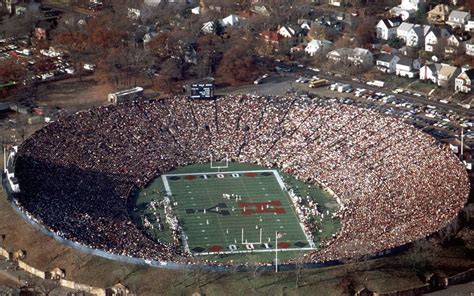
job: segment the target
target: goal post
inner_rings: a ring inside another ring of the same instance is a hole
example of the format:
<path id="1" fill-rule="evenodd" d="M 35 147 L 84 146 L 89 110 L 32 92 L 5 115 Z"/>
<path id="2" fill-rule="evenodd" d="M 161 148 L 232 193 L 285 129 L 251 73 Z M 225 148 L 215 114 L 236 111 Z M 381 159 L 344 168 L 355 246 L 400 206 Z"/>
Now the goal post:
<path id="1" fill-rule="evenodd" d="M 229 164 L 228 154 L 226 153 L 222 156 L 217 156 L 211 153 L 210 156 L 210 168 L 213 169 L 217 169 L 219 173 L 220 169 L 227 169 Z"/>
<path id="2" fill-rule="evenodd" d="M 258 232 L 259 241 L 254 241 L 252 242 L 245 238 L 244 229 L 245 228 L 241 228 L 241 244 L 244 245 L 261 245 L 263 242 L 262 238 L 263 232 L 263 228 L 261 227 L 259 227 Z"/>

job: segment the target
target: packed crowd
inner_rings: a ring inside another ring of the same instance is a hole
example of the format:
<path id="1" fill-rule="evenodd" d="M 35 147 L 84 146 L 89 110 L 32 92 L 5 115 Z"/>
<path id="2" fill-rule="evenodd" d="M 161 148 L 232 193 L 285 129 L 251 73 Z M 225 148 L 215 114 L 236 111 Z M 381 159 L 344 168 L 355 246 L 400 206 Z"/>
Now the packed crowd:
<path id="1" fill-rule="evenodd" d="M 20 182 L 19 202 L 26 211 L 54 231 L 69 239 L 91 247 L 105 250 L 117 254 L 159 260 L 194 261 L 178 244 L 157 243 L 146 237 L 129 219 L 130 192 L 144 186 L 159 175 L 180 166 L 201 162 L 209 162 L 209 155 L 227 155 L 234 161 L 253 163 L 268 167 L 276 167 L 306 182 L 315 183 L 331 190 L 344 207 L 339 213 L 342 224 L 341 231 L 322 248 L 308 256 L 308 260 L 319 261 L 365 254 L 389 249 L 427 235 L 446 225 L 463 207 L 469 191 L 469 181 L 463 165 L 447 148 L 442 146 L 431 137 L 400 121 L 371 111 L 346 105 L 291 97 L 263 97 L 242 95 L 202 101 L 179 97 L 153 101 L 144 101 L 83 111 L 71 116 L 62 118 L 36 133 L 21 145 L 16 162 L 16 175 Z"/>

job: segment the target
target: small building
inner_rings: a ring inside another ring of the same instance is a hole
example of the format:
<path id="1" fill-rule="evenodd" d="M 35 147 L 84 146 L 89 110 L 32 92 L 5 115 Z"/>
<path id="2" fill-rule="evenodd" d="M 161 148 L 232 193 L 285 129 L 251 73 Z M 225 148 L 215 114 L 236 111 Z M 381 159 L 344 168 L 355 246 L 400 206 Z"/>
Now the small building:
<path id="1" fill-rule="evenodd" d="M 231 14 L 225 18 L 223 18 L 220 22 L 223 27 L 234 27 L 240 24 L 241 20 L 241 19 L 239 16 Z"/>
<path id="2" fill-rule="evenodd" d="M 449 54 L 456 53 L 464 53 L 466 46 L 466 44 L 470 38 L 470 34 L 463 32 L 463 34 L 458 35 L 454 34 L 450 36 L 447 40 L 447 46 L 445 50 L 445 52 Z"/>
<path id="3" fill-rule="evenodd" d="M 281 26 L 279 30 L 278 29 L 278 34 L 286 38 L 296 37 L 301 32 L 301 28 L 297 26 L 284 25 L 286 26 Z"/>
<path id="4" fill-rule="evenodd" d="M 359 66 L 368 65 L 373 65 L 373 54 L 369 50 L 361 48 L 340 48 L 335 50 L 331 51 L 327 54 L 328 59 L 332 60 L 336 62 L 343 62 L 345 61 L 353 65 Z"/>
<path id="5" fill-rule="evenodd" d="M 421 62 L 417 59 L 413 59 L 413 58 L 402 56 L 396 65 L 396 75 L 398 76 L 410 78 L 414 78 L 419 75 L 420 63 Z"/>
<path id="6" fill-rule="evenodd" d="M 216 26 L 214 21 L 209 21 L 204 23 L 201 29 L 202 32 L 206 34 L 210 34 L 215 33 L 216 29 Z"/>
<path id="7" fill-rule="evenodd" d="M 376 68 L 382 72 L 390 74 L 396 72 L 396 66 L 398 62 L 401 58 L 394 54 L 380 54 L 376 59 Z"/>
<path id="8" fill-rule="evenodd" d="M 415 24 L 410 23 L 406 22 L 402 22 L 397 28 L 396 33 L 396 37 L 406 42 L 408 34 L 415 25 Z"/>
<path id="9" fill-rule="evenodd" d="M 420 80 L 426 81 L 430 81 L 435 84 L 437 84 L 438 80 L 438 73 L 441 68 L 441 64 L 437 63 L 429 63 L 431 64 L 426 64 L 420 68 L 419 73 Z"/>
<path id="10" fill-rule="evenodd" d="M 448 19 L 450 10 L 448 5 L 444 4 L 438 4 L 431 10 L 427 13 L 427 19 L 429 23 L 436 24 L 444 24 Z"/>
<path id="11" fill-rule="evenodd" d="M 134 87 L 134 88 L 116 92 L 108 94 L 108 102 L 112 104 L 116 104 L 128 101 L 134 100 L 138 98 L 143 96 L 145 90 L 141 87 Z"/>
<path id="12" fill-rule="evenodd" d="M 460 28 L 464 28 L 465 24 L 466 26 L 471 17 L 470 13 L 468 12 L 457 10 L 453 10 L 450 14 L 448 18 L 448 21 L 445 22 L 453 28 L 460 27 Z"/>
<path id="13" fill-rule="evenodd" d="M 474 56 L 474 38 L 470 39 L 468 42 L 467 41 L 465 46 L 466 48 L 466 54 L 470 56 Z"/>
<path id="14" fill-rule="evenodd" d="M 426 34 L 430 31 L 431 27 L 432 26 L 424 25 L 416 25 L 411 28 L 406 37 L 406 45 L 410 47 L 417 47 L 424 46 L 424 41 Z"/>
<path id="15" fill-rule="evenodd" d="M 438 86 L 449 87 L 453 84 L 456 77 L 461 73 L 461 69 L 457 67 L 449 65 L 450 64 L 442 64 L 440 71 L 439 69 L 438 80 Z"/>
<path id="16" fill-rule="evenodd" d="M 429 33 L 425 36 L 424 42 L 425 46 L 425 51 L 432 52 L 434 51 L 434 47 L 442 41 L 443 39 L 446 40 L 451 36 L 450 32 L 447 29 L 436 27 L 432 29 L 431 29 Z"/>
<path id="17" fill-rule="evenodd" d="M 455 91 L 460 92 L 466 93 L 470 93 L 474 87 L 474 68 L 463 72 L 458 75 L 455 79 Z"/>
<path id="18" fill-rule="evenodd" d="M 402 19 L 399 17 L 391 17 L 393 18 L 388 18 L 382 19 L 377 23 L 376 28 L 376 35 L 378 39 L 388 40 L 392 38 L 396 37 L 397 30 L 398 26 L 402 23 Z"/>
<path id="19" fill-rule="evenodd" d="M 402 0 L 400 5 L 394 7 L 389 10 L 390 14 L 394 16 L 399 16 L 404 20 L 405 20 L 414 15 L 415 15 L 417 11 L 419 11 L 420 7 L 425 4 L 425 0 Z"/>
<path id="20" fill-rule="evenodd" d="M 468 32 L 474 32 L 474 20 L 469 20 L 467 24 L 465 26 L 465 31 Z"/>
<path id="21" fill-rule="evenodd" d="M 305 49 L 306 54 L 313 56 L 317 53 L 325 49 L 329 49 L 332 45 L 332 42 L 324 39 L 318 40 L 315 39 L 315 40 L 310 41 L 307 45 Z"/>

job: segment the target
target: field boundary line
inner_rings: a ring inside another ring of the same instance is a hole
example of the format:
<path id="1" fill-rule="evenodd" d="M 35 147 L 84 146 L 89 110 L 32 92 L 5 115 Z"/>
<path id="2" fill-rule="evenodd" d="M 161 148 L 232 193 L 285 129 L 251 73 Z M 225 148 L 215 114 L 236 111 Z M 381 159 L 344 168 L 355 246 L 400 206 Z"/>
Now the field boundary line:
<path id="1" fill-rule="evenodd" d="M 266 253 L 275 252 L 275 249 L 271 248 L 273 249 L 244 250 L 236 251 L 232 251 L 212 252 L 193 253 L 191 254 L 201 256 L 214 255 L 225 254 L 225 255 L 230 254 L 234 254 L 255 253 Z M 307 247 L 305 248 L 294 248 L 278 249 L 279 253 L 281 251 L 302 251 L 317 250 L 317 248 Z"/>
<path id="2" fill-rule="evenodd" d="M 183 176 L 196 175 L 210 175 L 225 174 L 244 173 L 249 173 L 256 172 L 254 173 L 267 172 L 272 173 L 276 170 L 243 170 L 241 171 L 235 171 L 215 172 L 207 172 L 189 173 L 169 174 L 165 174 L 161 176 L 164 177 Z"/>

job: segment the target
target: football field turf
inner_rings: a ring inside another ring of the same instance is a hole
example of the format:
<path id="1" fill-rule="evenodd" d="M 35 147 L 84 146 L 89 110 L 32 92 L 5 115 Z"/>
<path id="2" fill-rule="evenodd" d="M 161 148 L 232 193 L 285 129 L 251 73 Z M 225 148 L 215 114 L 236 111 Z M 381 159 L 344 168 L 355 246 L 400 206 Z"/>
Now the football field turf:
<path id="1" fill-rule="evenodd" d="M 261 252 L 269 252 L 274 251 L 276 233 L 279 233 L 278 250 L 306 250 L 314 248 L 312 241 L 306 237 L 279 173 L 275 170 L 241 170 L 243 171 L 209 172 L 174 174 L 166 174 L 161 176 L 165 191 L 170 195 L 173 208 L 183 228 L 183 233 L 182 237 L 186 248 L 196 255 Z"/>

